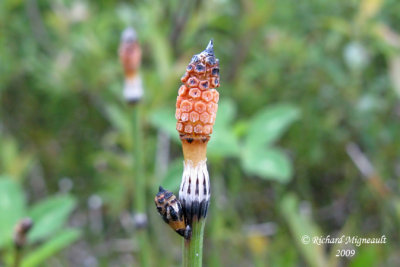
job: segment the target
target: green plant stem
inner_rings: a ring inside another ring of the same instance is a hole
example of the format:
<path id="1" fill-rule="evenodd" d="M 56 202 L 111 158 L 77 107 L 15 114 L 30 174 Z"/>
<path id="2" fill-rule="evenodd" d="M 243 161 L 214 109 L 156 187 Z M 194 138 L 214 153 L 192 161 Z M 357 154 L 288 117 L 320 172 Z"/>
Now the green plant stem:
<path id="1" fill-rule="evenodd" d="M 142 150 L 143 139 L 141 127 L 141 121 L 140 106 L 136 103 L 132 108 L 133 137 L 134 143 L 134 149 L 133 149 L 135 177 L 134 178 L 134 194 L 133 203 L 134 213 L 139 214 L 146 214 L 146 197 L 145 190 L 146 192 L 145 179 L 143 169 L 143 157 L 142 159 L 143 148 Z M 140 265 L 145 267 L 150 266 L 149 262 L 150 258 L 149 254 L 150 250 L 149 242 L 146 229 L 146 226 L 139 226 L 136 234 L 139 245 L 139 257 Z"/>
<path id="2" fill-rule="evenodd" d="M 200 221 L 194 220 L 192 224 L 192 235 L 190 239 L 184 239 L 183 244 L 183 267 L 202 267 L 203 241 L 204 229 L 205 223 L 205 219 L 201 219 Z"/>
<path id="3" fill-rule="evenodd" d="M 20 266 L 21 258 L 22 255 L 21 250 L 20 248 L 16 248 L 15 250 L 14 261 L 14 265 L 12 266 L 17 267 L 19 267 Z"/>
<path id="4" fill-rule="evenodd" d="M 141 127 L 140 107 L 136 104 L 132 109 L 133 117 L 132 115 L 133 130 L 134 150 L 133 148 L 134 163 L 135 161 L 134 168 L 135 176 L 134 197 L 134 201 L 133 206 L 136 212 L 145 213 L 145 182 L 143 174 L 143 163 L 142 154 L 143 152 L 142 147 L 143 139 Z"/>

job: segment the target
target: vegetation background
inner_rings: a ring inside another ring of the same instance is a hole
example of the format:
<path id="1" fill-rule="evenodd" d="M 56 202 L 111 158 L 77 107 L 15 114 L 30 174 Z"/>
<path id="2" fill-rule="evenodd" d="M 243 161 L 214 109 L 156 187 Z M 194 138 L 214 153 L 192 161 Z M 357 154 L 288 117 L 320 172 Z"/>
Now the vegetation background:
<path id="1" fill-rule="evenodd" d="M 23 253 L 22 266 L 139 266 L 138 257 L 144 248 L 138 245 L 132 203 L 135 185 L 133 149 L 139 144 L 132 137 L 131 111 L 122 98 L 123 74 L 117 54 L 121 31 L 130 25 L 136 29 L 143 51 L 141 73 L 145 87 L 145 97 L 140 104 L 144 137 L 141 143 L 146 189 L 148 224 L 146 230 L 151 246 L 146 251 L 153 266 L 175 266 L 181 263 L 181 239 L 163 223 L 156 211 L 152 200 L 160 184 L 176 193 L 181 178 L 182 166 L 181 148 L 175 128 L 174 107 L 181 76 L 192 55 L 204 49 L 210 39 L 214 39 L 216 56 L 220 59 L 221 76 L 220 103 L 215 130 L 209 145 L 208 162 L 213 190 L 210 211 L 205 232 L 204 265 L 209 266 L 400 266 L 400 200 L 399 196 L 400 158 L 400 3 L 396 0 L 343 0 L 335 1 L 245 0 L 91 1 L 1 0 L 0 8 L 0 265 L 10 265 L 13 260 L 12 230 L 17 220 L 28 215 L 36 222 Z M 387 237 L 387 244 L 358 246 L 302 245 L 301 236 L 343 236 Z M 356 249 L 355 257 L 334 257 L 341 248 Z"/>

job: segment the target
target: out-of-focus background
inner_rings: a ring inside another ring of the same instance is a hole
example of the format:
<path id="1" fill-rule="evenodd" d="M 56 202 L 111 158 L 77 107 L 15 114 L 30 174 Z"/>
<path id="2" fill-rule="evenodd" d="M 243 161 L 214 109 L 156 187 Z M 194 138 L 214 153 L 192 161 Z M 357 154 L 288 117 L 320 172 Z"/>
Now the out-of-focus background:
<path id="1" fill-rule="evenodd" d="M 11 265 L 15 258 L 12 233 L 17 220 L 28 216 L 35 222 L 21 256 L 22 266 L 140 266 L 140 255 L 148 257 L 152 266 L 175 266 L 181 264 L 181 238 L 163 223 L 156 211 L 153 200 L 159 184 L 177 193 L 182 171 L 182 151 L 175 127 L 174 108 L 181 77 L 192 55 L 201 51 L 212 37 L 221 71 L 220 103 L 214 133 L 209 144 L 208 163 L 213 192 L 205 233 L 204 266 L 400 266 L 399 230 L 400 226 L 399 177 L 400 173 L 400 3 L 396 0 L 291 1 L 287 0 L 231 1 L 227 0 L 111 1 L 78 1 L 2 0 L 0 7 L 0 265 Z M 134 208 L 135 176 L 133 151 L 138 144 L 132 137 L 132 110 L 122 99 L 123 73 L 117 53 L 122 31 L 129 26 L 135 27 L 143 52 L 141 72 L 146 96 L 139 104 L 143 130 L 142 151 L 148 224 L 146 229 L 138 229 Z M 329 236 L 387 237 L 387 244 L 363 245 L 303 245 L 301 237 Z M 355 249 L 354 257 L 336 257 L 337 249 Z M 150 246 L 140 246 L 138 231 L 145 231 Z"/>

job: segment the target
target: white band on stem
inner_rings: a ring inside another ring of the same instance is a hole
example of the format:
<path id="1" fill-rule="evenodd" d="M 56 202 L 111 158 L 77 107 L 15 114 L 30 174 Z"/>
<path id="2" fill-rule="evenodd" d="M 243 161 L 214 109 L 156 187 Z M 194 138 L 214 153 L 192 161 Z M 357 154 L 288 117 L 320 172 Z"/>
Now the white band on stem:
<path id="1" fill-rule="evenodd" d="M 210 183 L 209 176 L 206 163 L 206 159 L 201 161 L 195 166 L 193 166 L 193 162 L 187 159 L 184 163 L 184 169 L 179 194 L 179 198 L 185 211 L 185 216 L 190 217 L 196 217 L 200 220 L 200 217 L 206 217 L 211 190 L 210 189 Z M 193 218 L 186 218 L 190 221 Z"/>
<path id="2" fill-rule="evenodd" d="M 142 80 L 140 76 L 139 75 L 135 75 L 135 76 L 130 78 L 126 78 L 125 81 L 123 93 L 124 99 L 129 102 L 133 102 L 137 101 L 141 99 L 143 95 L 143 91 Z"/>

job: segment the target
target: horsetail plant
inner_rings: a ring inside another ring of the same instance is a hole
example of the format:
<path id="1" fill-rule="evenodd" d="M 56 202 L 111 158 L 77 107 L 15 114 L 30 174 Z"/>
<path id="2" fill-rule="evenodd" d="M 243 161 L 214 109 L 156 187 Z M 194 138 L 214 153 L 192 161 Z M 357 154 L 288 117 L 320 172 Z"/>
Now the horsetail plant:
<path id="1" fill-rule="evenodd" d="M 132 28 L 126 28 L 122 33 L 120 46 L 119 47 L 119 54 L 120 60 L 123 66 L 125 79 L 124 83 L 123 94 L 125 100 L 129 103 L 135 103 L 141 100 L 143 96 L 143 90 L 142 81 L 139 72 L 138 74 L 141 62 L 141 48 L 137 40 L 137 36 L 136 31 Z"/>
<path id="2" fill-rule="evenodd" d="M 147 228 L 147 220 L 145 198 L 146 200 L 145 189 L 145 179 L 143 171 L 143 160 L 142 155 L 143 151 L 141 146 L 143 139 L 141 127 L 140 102 L 143 96 L 143 87 L 141 78 L 139 72 L 141 61 L 141 48 L 137 40 L 137 34 L 133 28 L 128 28 L 123 31 L 119 48 L 119 57 L 124 70 L 125 82 L 124 80 L 123 96 L 126 102 L 130 105 L 132 114 L 132 120 L 134 147 L 133 152 L 135 176 L 134 179 L 134 197 L 133 201 L 134 215 L 133 219 L 135 226 L 138 231 L 137 235 L 140 249 L 140 253 L 139 258 L 141 266 L 149 266 L 150 255 L 149 257 L 150 245 L 146 231 L 143 230 Z"/>
<path id="3" fill-rule="evenodd" d="M 219 86 L 219 60 L 215 58 L 212 39 L 204 51 L 193 56 L 181 80 L 183 84 L 179 89 L 177 99 L 175 116 L 177 120 L 176 128 L 181 139 L 184 158 L 184 168 L 179 193 L 179 200 L 170 192 L 161 187 L 155 199 L 158 211 L 166 222 L 178 233 L 184 237 L 183 252 L 183 266 L 202 266 L 203 234 L 211 193 L 206 154 L 208 142 L 212 133 L 218 107 L 219 94 L 216 90 Z"/>

